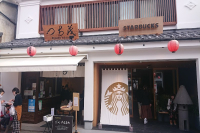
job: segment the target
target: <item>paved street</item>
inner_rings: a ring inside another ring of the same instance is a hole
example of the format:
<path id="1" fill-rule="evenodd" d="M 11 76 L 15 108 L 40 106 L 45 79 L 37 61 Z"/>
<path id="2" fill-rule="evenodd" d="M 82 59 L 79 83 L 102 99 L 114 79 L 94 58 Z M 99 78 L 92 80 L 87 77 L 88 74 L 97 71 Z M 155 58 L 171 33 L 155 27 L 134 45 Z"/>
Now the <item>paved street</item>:
<path id="1" fill-rule="evenodd" d="M 133 124 L 133 133 L 198 133 L 200 132 L 193 129 L 190 129 L 192 130 L 188 132 L 182 131 L 179 130 L 178 126 L 171 126 L 167 123 L 163 122 L 151 121 L 146 125 L 144 125 L 143 126 L 142 121 L 135 121 Z M 22 129 L 21 133 L 35 133 L 42 132 L 44 131 L 44 127 L 40 127 L 46 123 L 42 122 L 38 124 L 22 124 Z M 122 133 L 129 133 L 127 132 L 123 132 L 118 130 L 117 132 L 116 129 L 117 128 L 109 128 L 110 131 L 94 129 L 95 130 L 87 130 L 83 129 L 83 126 L 79 126 L 78 129 L 79 132 L 82 133 L 117 133 L 115 132 Z M 8 132 L 11 133 L 12 131 Z M 74 132 L 74 129 L 73 130 Z"/>

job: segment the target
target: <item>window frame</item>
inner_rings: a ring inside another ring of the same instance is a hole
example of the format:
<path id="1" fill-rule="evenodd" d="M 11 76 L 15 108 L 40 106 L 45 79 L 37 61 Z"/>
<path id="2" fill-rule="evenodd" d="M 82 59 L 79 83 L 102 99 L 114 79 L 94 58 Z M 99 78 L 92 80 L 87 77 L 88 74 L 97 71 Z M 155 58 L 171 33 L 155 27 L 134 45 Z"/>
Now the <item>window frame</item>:
<path id="1" fill-rule="evenodd" d="M 47 8 L 53 8 L 54 15 L 53 13 L 52 17 L 53 15 L 55 19 L 55 8 L 60 7 L 68 7 L 68 19 L 70 22 L 68 23 L 72 23 L 72 17 L 73 19 L 72 12 L 72 11 L 74 7 L 77 8 L 77 5 L 82 5 L 79 7 L 83 7 L 82 6 L 86 8 L 85 14 L 87 14 L 87 7 L 88 9 L 87 5 L 92 5 L 98 3 L 109 3 L 114 2 L 118 3 L 119 6 L 118 7 L 119 12 L 118 16 L 118 20 L 120 20 L 120 2 L 127 2 L 131 0 L 100 0 L 98 1 L 81 2 L 73 3 L 62 4 L 50 5 L 40 6 L 39 25 L 39 33 L 42 34 L 44 33 L 42 29 L 43 18 L 41 17 L 44 16 L 42 9 Z M 85 29 L 79 29 L 80 32 L 84 32 L 101 31 L 118 30 L 119 28 L 118 26 L 112 27 L 108 27 L 92 28 L 88 28 L 86 24 Z M 176 21 L 170 22 L 163 22 L 163 26 L 173 26 L 177 24 L 177 17 L 176 4 L 176 0 L 168 0 L 166 1 L 174 2 L 174 7 L 172 8 L 174 13 L 175 14 L 173 14 L 175 18 L 173 19 Z M 144 1 L 145 0 L 132 0 L 130 1 L 134 1 L 134 9 L 135 19 L 140 18 L 140 2 Z M 87 15 L 85 17 L 86 19 L 84 23 L 85 23 L 89 20 Z M 162 4 L 166 4 L 165 2 L 161 2 Z M 158 3 L 158 0 L 154 0 L 157 1 Z M 54 22 L 53 22 L 54 24 L 56 23 Z M 163 0 L 165 1 L 167 0 Z M 168 10 L 170 10 L 169 8 Z M 156 16 L 158 16 L 157 14 Z M 99 19 L 101 19 L 100 17 Z"/>

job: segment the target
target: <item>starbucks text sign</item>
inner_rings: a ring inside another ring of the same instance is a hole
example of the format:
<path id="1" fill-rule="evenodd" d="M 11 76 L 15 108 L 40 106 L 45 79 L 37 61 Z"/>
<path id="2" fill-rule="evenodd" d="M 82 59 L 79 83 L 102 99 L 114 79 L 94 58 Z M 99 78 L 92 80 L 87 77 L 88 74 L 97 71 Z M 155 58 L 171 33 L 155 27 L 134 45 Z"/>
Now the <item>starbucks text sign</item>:
<path id="1" fill-rule="evenodd" d="M 128 36 L 143 35 L 155 34 L 159 34 L 163 33 L 163 17 L 152 17 L 150 18 L 141 18 L 137 19 L 123 20 L 119 20 L 119 36 L 124 37 Z"/>

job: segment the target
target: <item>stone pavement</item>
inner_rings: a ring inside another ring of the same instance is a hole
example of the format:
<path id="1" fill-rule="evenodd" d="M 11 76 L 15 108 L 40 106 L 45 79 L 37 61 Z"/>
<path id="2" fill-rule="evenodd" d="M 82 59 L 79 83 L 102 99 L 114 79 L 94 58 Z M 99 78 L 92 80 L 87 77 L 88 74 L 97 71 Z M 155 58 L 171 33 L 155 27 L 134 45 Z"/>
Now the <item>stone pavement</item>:
<path id="1" fill-rule="evenodd" d="M 200 133 L 200 131 L 199 131 L 192 129 L 188 132 L 182 131 L 179 130 L 178 126 L 170 126 L 169 123 L 154 121 L 148 121 L 150 122 L 146 125 L 143 124 L 142 121 L 137 121 L 133 122 L 133 132 L 131 133 Z M 42 122 L 38 124 L 22 124 L 22 129 L 21 133 L 42 133 L 44 131 L 44 127 L 40 127 L 46 123 Z M 127 133 L 129 132 L 125 132 L 115 131 L 115 129 L 108 129 L 114 131 L 98 130 L 87 130 L 83 129 L 83 126 L 78 126 L 78 132 L 83 133 Z M 11 133 L 12 131 L 8 132 Z M 74 129 L 73 130 L 74 132 Z"/>

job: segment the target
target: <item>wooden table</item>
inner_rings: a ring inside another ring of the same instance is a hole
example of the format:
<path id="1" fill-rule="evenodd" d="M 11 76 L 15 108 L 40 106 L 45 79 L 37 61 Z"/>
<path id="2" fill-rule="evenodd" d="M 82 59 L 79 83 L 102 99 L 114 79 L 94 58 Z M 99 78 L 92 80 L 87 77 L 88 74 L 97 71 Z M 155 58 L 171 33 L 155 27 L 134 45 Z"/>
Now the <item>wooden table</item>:
<path id="1" fill-rule="evenodd" d="M 159 112 L 159 114 L 169 114 L 169 112 Z"/>
<path id="2" fill-rule="evenodd" d="M 71 116 L 74 111 L 72 107 L 68 108 L 66 107 L 68 106 L 61 106 L 60 109 L 63 113 L 63 115 L 70 115 Z M 68 114 L 65 114 L 66 113 Z"/>
<path id="3" fill-rule="evenodd" d="M 169 112 L 158 112 L 159 115 L 158 118 L 159 116 L 158 121 L 163 121 L 168 122 L 169 120 L 169 114 L 168 116 Z"/>
<path id="4" fill-rule="evenodd" d="M 73 114 L 75 111 L 74 112 L 73 107 L 69 107 L 69 108 L 66 106 L 61 106 L 60 109 L 63 113 L 63 115 L 66 115 L 73 116 Z M 73 117 L 73 121 L 75 120 Z M 68 112 L 67 113 L 67 114 L 64 113 Z M 74 124 L 73 127 L 75 126 Z M 73 123 L 74 123 L 75 122 L 73 122 Z"/>

